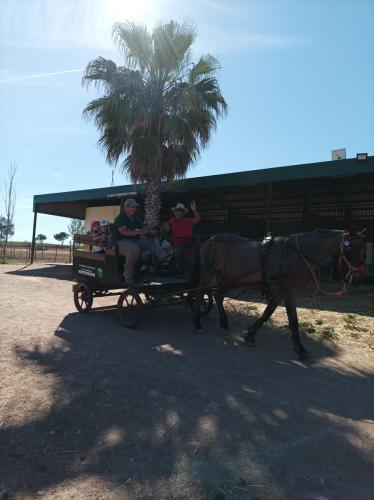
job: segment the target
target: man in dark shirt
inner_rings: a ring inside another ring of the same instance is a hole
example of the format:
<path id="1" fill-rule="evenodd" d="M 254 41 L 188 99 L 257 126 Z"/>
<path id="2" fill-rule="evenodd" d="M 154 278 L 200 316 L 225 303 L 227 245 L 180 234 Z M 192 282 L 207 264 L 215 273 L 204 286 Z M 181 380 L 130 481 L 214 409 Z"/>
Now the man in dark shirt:
<path id="1" fill-rule="evenodd" d="M 126 258 L 125 262 L 124 277 L 126 284 L 130 285 L 134 283 L 135 271 L 135 265 L 139 258 L 142 251 L 149 250 L 151 245 L 150 238 L 146 236 L 148 230 L 142 229 L 142 224 L 136 215 L 139 204 L 133 199 L 128 197 L 124 204 L 124 212 L 117 216 L 114 223 L 112 238 L 112 245 L 118 244 L 119 253 Z M 165 252 L 160 245 L 159 241 L 154 238 L 153 245 L 153 250 L 157 258 L 161 260 L 165 257 Z"/>

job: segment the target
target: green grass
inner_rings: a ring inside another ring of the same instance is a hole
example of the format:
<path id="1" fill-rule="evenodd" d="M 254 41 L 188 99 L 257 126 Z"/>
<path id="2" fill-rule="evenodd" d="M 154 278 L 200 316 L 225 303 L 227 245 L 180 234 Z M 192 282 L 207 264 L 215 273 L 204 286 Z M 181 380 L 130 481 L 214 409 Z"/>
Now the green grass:
<path id="1" fill-rule="evenodd" d="M 323 325 L 324 322 L 323 319 L 319 318 L 318 317 L 315 321 L 316 325 L 320 325 L 319 326 Z"/>
<path id="2" fill-rule="evenodd" d="M 358 332 L 367 332 L 368 328 L 363 327 L 358 324 L 358 319 L 356 315 L 354 314 L 348 314 L 343 317 L 344 325 L 346 329 L 351 331 L 351 336 L 355 338 L 358 338 Z"/>
<path id="3" fill-rule="evenodd" d="M 316 333 L 316 329 L 312 323 L 311 322 L 303 321 L 304 322 L 299 322 L 299 325 L 302 330 L 306 333 L 311 334 Z"/>
<path id="4" fill-rule="evenodd" d="M 333 341 L 337 340 L 338 339 L 338 335 L 335 331 L 334 327 L 330 326 L 327 326 L 322 329 L 321 336 L 324 340 Z"/>

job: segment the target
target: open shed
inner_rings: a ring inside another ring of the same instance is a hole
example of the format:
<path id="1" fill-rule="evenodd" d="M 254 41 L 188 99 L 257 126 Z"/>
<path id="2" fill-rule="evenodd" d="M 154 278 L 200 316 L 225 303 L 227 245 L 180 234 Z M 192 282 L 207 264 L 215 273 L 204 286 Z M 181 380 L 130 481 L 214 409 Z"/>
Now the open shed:
<path id="1" fill-rule="evenodd" d="M 274 234 L 284 234 L 311 230 L 317 227 L 324 228 L 346 229 L 354 225 L 361 229 L 367 227 L 368 242 L 374 242 L 374 155 L 364 160 L 350 159 L 296 165 L 183 179 L 169 183 L 162 183 L 162 204 L 161 219 L 164 220 L 170 216 L 170 209 L 178 200 L 186 204 L 195 199 L 203 219 L 199 231 L 206 233 L 224 231 L 231 231 L 259 239 L 270 231 Z M 121 201 L 130 196 L 142 200 L 145 188 L 142 184 L 120 186 L 38 195 L 34 196 L 34 216 L 33 243 L 35 238 L 37 214 L 41 213 L 71 218 L 85 219 L 87 226 L 92 219 L 108 218 L 112 223 L 119 212 Z M 368 263 L 373 264 L 371 248 L 373 244 L 368 243 Z"/>

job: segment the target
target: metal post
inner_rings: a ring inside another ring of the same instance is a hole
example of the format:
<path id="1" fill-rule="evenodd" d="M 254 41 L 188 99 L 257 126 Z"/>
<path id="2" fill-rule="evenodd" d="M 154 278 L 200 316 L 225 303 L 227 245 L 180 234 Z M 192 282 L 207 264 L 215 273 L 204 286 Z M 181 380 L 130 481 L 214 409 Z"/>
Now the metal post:
<path id="1" fill-rule="evenodd" d="M 37 209 L 35 209 L 34 214 L 33 229 L 32 240 L 31 255 L 30 264 L 33 264 L 34 260 L 35 248 L 35 237 L 36 233 L 37 215 Z"/>
<path id="2" fill-rule="evenodd" d="M 266 226 L 266 236 L 269 232 L 270 234 L 271 225 L 272 205 L 272 182 L 269 182 L 268 187 L 267 206 Z"/>

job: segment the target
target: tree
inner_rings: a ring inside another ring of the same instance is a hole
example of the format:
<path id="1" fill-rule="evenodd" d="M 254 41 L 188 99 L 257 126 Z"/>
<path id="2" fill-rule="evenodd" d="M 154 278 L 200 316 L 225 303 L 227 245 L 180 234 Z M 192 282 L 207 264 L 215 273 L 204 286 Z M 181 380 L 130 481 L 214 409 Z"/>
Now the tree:
<path id="1" fill-rule="evenodd" d="M 82 81 L 82 85 L 93 85 L 104 92 L 102 96 L 89 102 L 82 114 L 89 119 L 93 119 L 101 134 L 98 143 L 106 154 L 107 163 L 116 165 L 122 157 L 121 169 L 135 182 L 146 182 L 145 221 L 148 226 L 156 226 L 159 222 L 161 177 L 171 180 L 184 177 L 192 164 L 199 158 L 201 150 L 208 144 L 218 118 L 226 114 L 227 105 L 222 95 L 215 75 L 220 66 L 217 60 L 209 54 L 201 56 L 197 63 L 190 63 L 191 47 L 196 37 L 195 28 L 187 23 L 182 24 L 172 21 L 155 28 L 151 34 L 144 26 L 129 23 L 116 23 L 113 28 L 113 39 L 125 58 L 125 66 L 118 66 L 111 60 L 99 57 L 88 64 Z"/>
<path id="2" fill-rule="evenodd" d="M 6 217 L 2 216 L 0 216 L 0 241 L 4 241 L 6 238 L 7 233 L 9 237 L 14 235 L 14 222 L 9 225 L 8 225 Z"/>
<path id="3" fill-rule="evenodd" d="M 71 237 L 73 240 L 75 234 L 81 234 L 85 232 L 85 221 L 80 219 L 71 219 L 71 221 L 68 226 L 68 230 Z"/>
<path id="4" fill-rule="evenodd" d="M 65 232 L 61 232 L 56 234 L 55 233 L 54 237 L 57 241 L 61 241 L 62 246 L 63 245 L 65 240 L 70 236 Z"/>
<path id="5" fill-rule="evenodd" d="M 41 233 L 36 236 L 36 241 L 38 241 L 42 247 L 43 242 L 46 240 L 47 240 L 47 236 Z"/>
<path id="6" fill-rule="evenodd" d="M 3 185 L 2 196 L 4 204 L 5 212 L 5 217 L 2 217 L 1 222 L 1 232 L 4 236 L 3 253 L 2 257 L 5 258 L 6 249 L 9 237 L 13 236 L 14 232 L 14 220 L 15 212 L 16 194 L 14 181 L 17 169 L 15 162 L 12 162 L 8 170 L 7 178 L 4 179 Z"/>

